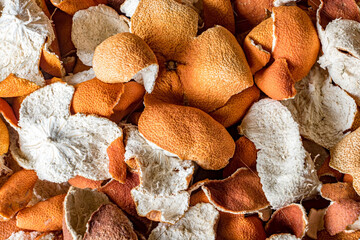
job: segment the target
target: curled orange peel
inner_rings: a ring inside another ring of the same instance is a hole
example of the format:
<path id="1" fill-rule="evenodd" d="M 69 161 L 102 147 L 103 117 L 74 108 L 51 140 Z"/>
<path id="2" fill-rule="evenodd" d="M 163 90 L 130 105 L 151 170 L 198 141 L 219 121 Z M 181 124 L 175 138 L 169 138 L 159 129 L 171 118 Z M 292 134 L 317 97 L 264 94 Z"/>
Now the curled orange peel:
<path id="1" fill-rule="evenodd" d="M 70 15 L 72 15 L 79 10 L 85 9 L 91 7 L 91 6 L 95 6 L 99 4 L 106 4 L 107 2 L 107 0 L 51 0 L 51 2 L 54 6 L 58 8 L 64 12 Z"/>
<path id="2" fill-rule="evenodd" d="M 125 148 L 122 137 L 121 137 L 112 142 L 110 146 L 107 149 L 107 153 L 109 157 L 109 173 L 111 174 L 112 178 L 123 184 L 126 182 L 127 168 L 127 166 L 125 162 L 125 158 L 124 156 L 125 152 Z"/>

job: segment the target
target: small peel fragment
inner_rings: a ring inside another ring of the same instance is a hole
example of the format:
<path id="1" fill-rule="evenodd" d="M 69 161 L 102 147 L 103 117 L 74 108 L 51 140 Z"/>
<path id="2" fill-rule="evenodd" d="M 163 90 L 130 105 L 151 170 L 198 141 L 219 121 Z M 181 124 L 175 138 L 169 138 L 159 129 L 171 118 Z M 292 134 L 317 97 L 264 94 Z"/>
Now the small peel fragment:
<path id="1" fill-rule="evenodd" d="M 74 15 L 77 11 L 101 4 L 105 4 L 109 1 L 107 0 L 51 0 L 51 2 L 54 6 L 58 8 L 64 12 L 70 15 Z"/>
<path id="2" fill-rule="evenodd" d="M 18 227 L 24 229 L 37 231 L 41 232 L 54 231 L 58 231 L 62 229 L 63 209 L 63 204 L 66 194 L 62 194 L 48 199 L 42 202 L 40 202 L 31 207 L 26 208 L 20 211 L 19 212 L 16 217 Z"/>
<path id="3" fill-rule="evenodd" d="M 274 234 L 272 235 L 268 238 L 265 240 L 301 240 L 301 238 L 298 238 L 294 235 L 286 233 L 281 233 L 277 234 Z"/>
<path id="4" fill-rule="evenodd" d="M 20 148 L 18 154 L 12 152 L 13 156 L 22 167 L 29 169 L 35 169 L 40 179 L 55 182 L 65 182 L 74 176 L 79 175 L 94 180 L 102 180 L 110 178 L 109 169 L 109 160 L 106 150 L 114 140 L 122 136 L 122 131 L 116 124 L 108 120 L 94 116 L 85 116 L 81 114 L 70 115 L 69 108 L 74 91 L 73 87 L 63 83 L 59 82 L 46 86 L 28 96 L 22 103 L 20 110 L 20 116 L 19 125 L 21 128 L 17 130 L 19 134 L 19 144 Z M 96 148 L 94 144 L 96 141 Z"/>
<path id="5" fill-rule="evenodd" d="M 124 91 L 124 85 L 121 83 L 109 84 L 111 83 L 105 83 L 101 81 L 96 78 L 83 82 L 75 86 L 76 89 L 74 93 L 72 101 L 71 110 L 75 113 L 92 114 L 108 118 L 114 113 L 114 108 L 119 102 L 122 95 Z"/>
<path id="6" fill-rule="evenodd" d="M 317 239 L 317 236 L 318 232 L 324 229 L 324 217 L 326 210 L 327 209 L 321 209 L 317 210 L 312 208 L 309 213 L 308 216 L 308 220 L 309 224 L 308 225 L 308 229 L 306 233 L 306 235 L 313 239 Z"/>
<path id="7" fill-rule="evenodd" d="M 110 37 L 97 46 L 94 53 L 93 62 L 93 68 L 98 79 L 107 83 L 116 83 L 127 82 L 133 79 L 144 86 L 147 92 L 151 93 L 154 87 L 156 78 L 159 70 L 159 66 L 155 55 L 145 41 L 135 34 L 123 32 Z"/>
<path id="8" fill-rule="evenodd" d="M 226 179 L 222 180 L 212 180 L 205 183 L 202 187 L 202 189 L 210 201 L 219 211 L 238 214 L 254 213 L 269 206 L 269 204 L 263 192 L 259 177 L 252 170 L 244 168 L 239 168 L 236 172 Z"/>
<path id="9" fill-rule="evenodd" d="M 257 151 L 257 159 L 256 167 L 267 199 L 272 207 L 276 209 L 281 208 L 315 193 L 320 183 L 316 174 L 313 163 L 302 145 L 298 124 L 295 122 L 287 108 L 277 101 L 269 99 L 262 99 L 252 106 L 238 128 L 239 132 L 244 135 L 255 144 Z"/>
<path id="10" fill-rule="evenodd" d="M 19 97 L 27 95 L 31 93 L 40 88 L 37 84 L 22 78 L 17 77 L 13 74 L 12 73 L 6 78 L 0 82 L 0 97 L 8 98 L 9 97 Z"/>
<path id="11" fill-rule="evenodd" d="M 124 156 L 125 152 L 125 148 L 123 142 L 123 138 L 121 137 L 112 142 L 110 146 L 108 147 L 107 152 L 109 159 L 109 173 L 111 174 L 112 178 L 120 182 L 121 183 L 125 183 L 126 179 L 127 171 L 127 166 L 125 162 L 125 158 Z"/>
<path id="12" fill-rule="evenodd" d="M 190 195 L 186 190 L 192 177 L 194 170 L 194 165 L 190 160 L 184 161 L 176 156 L 154 146 L 147 142 L 140 134 L 136 126 L 130 125 L 124 125 L 125 145 L 125 161 L 131 166 L 137 166 L 134 170 L 138 172 L 140 177 L 140 185 L 131 190 L 131 194 L 136 206 L 137 211 L 140 216 L 145 216 L 151 220 L 171 223 L 175 223 L 185 212 L 188 208 Z"/>
<path id="13" fill-rule="evenodd" d="M 152 231 L 149 237 L 149 240 L 159 240 L 172 239 L 176 240 L 187 239 L 210 240 L 210 239 L 215 240 L 216 232 L 216 228 L 219 217 L 219 212 L 211 204 L 207 203 L 200 203 L 190 208 L 181 219 L 173 225 L 161 223 Z"/>
<path id="14" fill-rule="evenodd" d="M 104 204 L 99 207 L 91 216 L 87 224 L 87 229 L 83 239 L 86 240 L 95 240 L 100 238 L 110 240 L 126 239 L 127 240 L 138 240 L 137 236 L 133 229 L 132 223 L 130 221 L 126 216 L 119 208 L 112 204 Z"/>
<path id="15" fill-rule="evenodd" d="M 91 67 L 90 69 L 78 72 L 73 74 L 69 74 L 69 75 L 64 77 L 63 80 L 70 85 L 76 85 L 90 80 L 96 78 L 94 70 Z"/>
<path id="16" fill-rule="evenodd" d="M 146 139 L 161 148 L 176 155 L 181 159 L 186 160 L 193 160 L 202 168 L 210 170 L 218 170 L 226 166 L 229 159 L 233 156 L 235 149 L 235 144 L 230 135 L 223 126 L 201 110 L 191 107 L 187 107 L 164 103 L 158 103 L 147 105 L 139 120 L 139 131 Z"/>
<path id="17" fill-rule="evenodd" d="M 44 201 L 52 197 L 63 194 L 66 194 L 70 186 L 68 183 L 62 183 L 60 184 L 51 182 L 44 180 L 40 180 L 38 179 L 33 189 L 33 194 L 32 199 L 28 204 L 27 206 L 30 207 L 42 201 Z"/>
<path id="18" fill-rule="evenodd" d="M 332 168 L 329 164 L 330 164 L 330 155 L 329 157 L 325 159 L 325 160 L 318 170 L 317 169 L 317 174 L 320 180 L 322 178 L 320 177 L 325 177 L 329 176 L 334 178 L 338 181 L 342 178 L 343 174 L 338 171 L 337 170 Z"/>
<path id="19" fill-rule="evenodd" d="M 21 170 L 21 171 L 14 173 L 0 189 L 0 220 L 8 220 L 14 216 L 18 211 L 26 207 L 26 205 L 30 202 L 33 193 L 33 189 L 38 178 L 37 177 L 35 171 L 25 170 Z"/>
<path id="20" fill-rule="evenodd" d="M 339 87 L 333 85 L 327 73 L 316 64 L 305 78 L 295 84 L 297 94 L 294 99 L 282 101 L 282 104 L 286 106 L 290 111 L 295 120 L 299 125 L 301 135 L 328 149 L 332 147 L 337 143 L 345 136 L 347 131 L 351 129 L 354 124 L 357 112 L 358 112 L 356 102 L 343 90 Z"/>
<path id="21" fill-rule="evenodd" d="M 1 222 L 0 223 L 0 239 L 8 239 L 13 233 L 22 230 L 16 226 L 16 219 L 14 218 L 7 221 Z"/>
<path id="22" fill-rule="evenodd" d="M 216 239 L 220 240 L 224 239 L 229 240 L 244 240 L 242 239 L 251 240 L 265 240 L 266 236 L 262 221 L 256 216 L 250 216 L 246 217 L 240 214 L 235 214 L 220 212 L 220 216 L 217 231 Z"/>
<path id="23" fill-rule="evenodd" d="M 101 205 L 110 203 L 108 197 L 103 193 L 88 189 L 82 189 L 71 187 L 68 192 L 65 198 L 64 205 L 64 216 L 63 225 L 64 239 L 68 240 L 73 239 L 82 239 L 87 229 L 87 223 L 92 215 Z"/>
<path id="24" fill-rule="evenodd" d="M 40 59 L 43 47 L 46 41 L 51 44 L 55 37 L 51 22 L 42 10 L 38 6 L 34 0 L 2 0 L 0 3 L 0 9 L 2 9 L 2 13 L 0 17 L 0 27 L 1 31 L 0 38 L 0 55 L 3 56 L 0 60 L 0 82 L 4 81 L 11 73 L 16 78 L 32 82 L 40 86 L 44 86 L 44 79 L 40 71 L 39 66 Z"/>
<path id="25" fill-rule="evenodd" d="M 233 174 L 238 168 L 242 168 L 243 167 L 251 169 L 255 169 L 256 167 L 257 151 L 255 146 L 253 142 L 252 142 L 247 138 L 243 136 L 244 137 L 241 137 L 235 142 L 236 146 L 234 155 L 227 166 L 224 168 L 223 173 L 223 177 L 226 178 Z"/>
<path id="26" fill-rule="evenodd" d="M 304 237 L 307 229 L 308 221 L 305 210 L 302 205 L 298 204 L 291 204 L 287 206 L 279 209 L 275 211 L 272 215 L 270 220 L 266 223 L 265 229 L 268 235 L 272 235 L 278 233 L 289 233 L 295 236 L 300 239 Z"/>
<path id="27" fill-rule="evenodd" d="M 90 7 L 86 9 L 77 11 L 73 17 L 71 34 L 71 38 L 77 50 L 77 55 L 82 62 L 83 63 L 88 66 L 92 66 L 92 62 L 95 49 L 99 44 L 108 38 L 118 33 L 125 32 L 129 32 L 129 19 L 123 16 L 120 16 L 115 10 L 108 6 L 101 4 L 96 6 Z"/>
<path id="28" fill-rule="evenodd" d="M 97 181 L 88 179 L 81 176 L 76 176 L 68 180 L 68 182 L 70 185 L 75 187 L 85 189 L 83 188 L 97 189 L 101 187 L 103 182 L 104 181 Z"/>
<path id="29" fill-rule="evenodd" d="M 334 202 L 327 208 L 324 219 L 324 224 L 325 228 L 329 233 L 330 235 L 334 235 L 346 230 L 348 226 L 352 225 L 359 218 L 360 212 L 360 203 L 355 201 L 351 199 L 341 199 L 337 202 Z"/>

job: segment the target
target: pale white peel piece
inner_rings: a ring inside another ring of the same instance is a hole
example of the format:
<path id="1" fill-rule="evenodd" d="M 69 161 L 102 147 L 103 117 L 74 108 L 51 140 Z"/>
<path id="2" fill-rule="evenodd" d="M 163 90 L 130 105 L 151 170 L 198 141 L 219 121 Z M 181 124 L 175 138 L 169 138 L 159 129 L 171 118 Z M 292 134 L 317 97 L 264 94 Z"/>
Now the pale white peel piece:
<path id="1" fill-rule="evenodd" d="M 17 77 L 29 80 L 42 87 L 45 83 L 44 78 L 39 69 L 39 64 L 42 51 L 45 43 L 51 43 L 55 37 L 51 22 L 44 13 L 38 6 L 34 0 L 0 0 L 0 82 L 7 78 L 12 73 Z"/>
<path id="2" fill-rule="evenodd" d="M 129 124 L 124 125 L 125 144 L 125 162 L 136 160 L 140 179 L 140 185 L 132 190 L 131 193 L 137 207 L 138 214 L 141 216 L 146 216 L 153 211 L 157 211 L 161 212 L 161 219 L 158 219 L 163 222 L 174 223 L 182 216 L 188 208 L 190 195 L 186 190 L 187 189 L 194 170 L 194 164 L 189 160 L 183 161 L 176 156 L 149 143 L 139 132 L 137 127 Z"/>
<path id="3" fill-rule="evenodd" d="M 274 7 L 287 6 L 291 6 L 296 5 L 296 1 L 298 0 L 274 0 L 273 5 Z"/>
<path id="4" fill-rule="evenodd" d="M 257 163 L 256 167 L 262 184 L 265 195 L 271 206 L 276 209 L 286 206 L 313 194 L 317 191 L 320 184 L 312 161 L 305 150 L 302 144 L 298 125 L 293 119 L 289 110 L 278 101 L 270 99 L 262 99 L 251 107 L 238 129 L 240 134 L 244 135 L 254 143 L 257 150 Z"/>
<path id="5" fill-rule="evenodd" d="M 67 193 L 70 186 L 68 183 L 55 183 L 44 180 L 40 180 L 38 179 L 33 189 L 33 193 L 31 201 L 28 204 L 28 206 L 32 206 L 39 202 L 44 201 L 50 198 L 58 195 L 65 194 Z"/>
<path id="6" fill-rule="evenodd" d="M 301 135 L 328 149 L 329 149 L 339 142 L 342 138 L 346 136 L 346 131 L 350 130 L 354 122 L 357 111 L 357 106 L 355 101 L 343 90 L 339 87 L 332 84 L 330 79 L 325 71 L 321 69 L 318 65 L 315 65 L 307 76 L 296 84 L 295 85 L 297 93 L 294 99 L 282 101 L 282 104 L 288 108 L 295 120 L 299 125 Z"/>
<path id="7" fill-rule="evenodd" d="M 12 235 L 8 238 L 5 240 L 34 240 L 42 233 L 34 231 L 32 232 L 17 231 L 17 232 L 12 233 Z"/>
<path id="8" fill-rule="evenodd" d="M 132 17 L 132 16 L 135 12 L 136 9 L 140 2 L 140 0 L 125 0 L 123 4 L 120 7 L 120 11 L 126 15 L 128 17 Z"/>
<path id="9" fill-rule="evenodd" d="M 267 240 L 300 240 L 302 239 L 298 238 L 294 235 L 287 233 L 285 234 L 275 234 L 266 239 Z"/>
<path id="10" fill-rule="evenodd" d="M 86 188 L 87 189 L 82 189 L 74 187 L 70 187 L 64 201 L 64 221 L 68 231 L 73 238 L 74 239 L 82 239 L 87 229 L 87 223 L 91 216 L 101 205 L 110 203 L 108 197 L 103 193 L 93 190 Z"/>
<path id="11" fill-rule="evenodd" d="M 77 50 L 77 55 L 84 64 L 88 66 L 92 66 L 92 61 L 95 49 L 98 45 L 106 39 L 118 33 L 125 32 L 129 32 L 129 20 L 125 16 L 121 16 L 112 8 L 105 5 L 101 4 L 96 6 L 87 8 L 87 9 L 78 11 L 74 14 L 71 34 L 71 38 Z"/>
<path id="12" fill-rule="evenodd" d="M 76 85 L 83 82 L 90 80 L 96 77 L 93 68 L 91 68 L 91 69 L 76 73 L 77 74 L 69 74 L 69 76 L 65 76 L 64 79 L 64 81 L 71 85 Z"/>
<path id="13" fill-rule="evenodd" d="M 352 95 L 356 100 L 359 105 L 360 101 L 360 27 L 360 23 L 352 20 L 338 19 L 334 20 L 327 25 L 325 31 L 319 23 L 319 11 L 318 13 L 318 18 L 317 27 L 322 46 L 323 55 L 319 58 L 319 62 L 322 68 L 327 69 L 333 81 L 343 89 Z"/>
<path id="14" fill-rule="evenodd" d="M 29 95 L 23 102 L 20 109 L 19 130 L 18 128 L 19 139 L 20 157 L 13 155 L 22 167 L 28 169 L 34 169 L 37 173 L 39 179 L 60 183 L 65 182 L 74 176 L 79 175 L 94 180 L 104 180 L 110 178 L 109 169 L 109 159 L 107 153 L 107 149 L 114 140 L 122 136 L 122 130 L 113 122 L 107 119 L 90 115 L 88 116 L 81 114 L 70 115 L 69 109 L 74 91 L 74 87 L 63 83 L 58 82 L 42 88 Z"/>
<path id="15" fill-rule="evenodd" d="M 215 240 L 217 223 L 219 218 L 219 213 L 214 206 L 208 203 L 198 203 L 196 206 L 190 207 L 183 217 L 178 222 L 173 225 L 160 223 L 151 233 L 148 240 L 165 240 L 169 239 L 176 240 L 192 239 L 203 240 Z"/>

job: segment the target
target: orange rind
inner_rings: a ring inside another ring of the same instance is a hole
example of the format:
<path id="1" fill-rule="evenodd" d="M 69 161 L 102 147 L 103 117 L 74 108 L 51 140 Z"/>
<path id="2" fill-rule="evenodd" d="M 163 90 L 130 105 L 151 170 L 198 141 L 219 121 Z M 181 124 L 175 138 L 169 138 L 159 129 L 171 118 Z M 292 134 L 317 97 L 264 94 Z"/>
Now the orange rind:
<path id="1" fill-rule="evenodd" d="M 267 223 L 265 227 L 265 231 L 266 231 L 268 235 L 271 235 L 279 233 L 289 233 L 295 236 L 300 239 L 304 237 L 307 229 L 308 221 L 305 210 L 302 205 L 296 204 L 292 204 L 285 207 L 281 208 L 277 210 L 273 213 L 271 219 Z"/>
<path id="2" fill-rule="evenodd" d="M 334 169 L 329 166 L 330 160 L 330 156 L 327 158 L 326 158 L 324 162 L 321 166 L 317 171 L 317 176 L 318 174 L 319 178 L 329 176 L 334 178 L 338 181 L 342 178 L 343 174 L 342 174 L 338 171 Z"/>
<path id="3" fill-rule="evenodd" d="M 173 223 L 180 219 L 188 208 L 190 195 L 186 191 L 192 178 L 195 166 L 190 160 L 184 161 L 173 155 L 165 151 L 154 146 L 141 136 L 136 126 L 128 125 L 124 125 L 123 129 L 125 137 L 124 141 L 125 145 L 125 161 L 133 170 L 138 172 L 140 177 L 140 185 L 131 190 L 131 195 L 135 203 L 137 212 L 139 216 L 147 217 L 149 220 Z"/>
<path id="4" fill-rule="evenodd" d="M 70 15 L 74 15 L 77 11 L 84 9 L 86 9 L 92 6 L 95 6 L 99 4 L 106 4 L 107 2 L 107 0 L 51 0 L 51 2 L 54 6 L 58 8 L 64 12 Z"/>
<path id="5" fill-rule="evenodd" d="M 355 223 L 358 219 L 360 214 L 360 203 L 357 202 L 351 199 L 341 199 L 337 202 L 334 202 L 327 208 L 324 219 L 324 226 L 328 233 L 332 236 L 350 228 L 351 230 L 351 225 Z"/>
<path id="6" fill-rule="evenodd" d="M 219 212 L 211 204 L 207 203 L 200 203 L 190 208 L 185 214 L 179 221 L 172 225 L 168 224 L 159 224 L 151 233 L 148 239 L 151 240 L 181 239 L 215 239 L 216 233 L 216 227 L 218 222 L 219 216 Z"/>
<path id="7" fill-rule="evenodd" d="M 73 74 L 69 74 L 69 75 L 64 77 L 63 80 L 67 83 L 75 86 L 82 83 L 93 79 L 96 78 L 94 70 L 91 67 L 90 69 L 81 71 Z"/>
<path id="8" fill-rule="evenodd" d="M 0 189 L 0 212 L 1 220 L 8 220 L 14 216 L 18 211 L 26 207 L 26 206 L 30 201 L 32 197 L 34 187 L 37 180 L 36 172 L 28 170 L 21 170 L 21 171 L 14 173 Z"/>
<path id="9" fill-rule="evenodd" d="M 202 0 L 202 6 L 203 10 L 202 12 L 204 24 L 204 28 L 207 29 L 213 27 L 217 25 L 220 25 L 224 27 L 234 34 L 235 32 L 235 22 L 233 10 L 230 0 Z"/>
<path id="10" fill-rule="evenodd" d="M 136 234 L 133 229 L 133 225 L 123 212 L 116 206 L 112 204 L 104 204 L 99 207 L 91 216 L 87 224 L 87 229 L 83 239 L 86 240 L 95 240 L 100 238 L 111 240 L 123 239 L 132 240 L 137 240 L 138 238 Z"/>
<path id="11" fill-rule="evenodd" d="M 89 80 L 78 84 L 74 93 L 71 107 L 73 112 L 76 113 L 92 114 L 109 118 L 114 112 L 114 108 L 119 102 L 122 95 L 124 91 L 124 85 L 121 83 L 109 84 L 111 83 L 105 83 L 101 81 L 96 78 Z"/>
<path id="12" fill-rule="evenodd" d="M 360 197 L 355 191 L 353 188 L 351 183 L 341 182 L 336 182 L 338 183 L 333 183 L 323 184 L 320 192 L 322 197 L 326 199 L 334 202 L 338 201 L 342 199 L 351 199 L 355 201 L 360 201 Z"/>
<path id="13" fill-rule="evenodd" d="M 250 67 L 255 75 L 255 81 L 259 88 L 270 97 L 279 100 L 286 99 L 294 97 L 296 93 L 294 84 L 306 76 L 317 59 L 320 46 L 319 40 L 315 29 L 308 15 L 302 10 L 295 6 L 283 6 L 272 8 L 272 17 L 264 21 L 252 30 L 247 36 L 244 43 L 244 50 L 249 60 Z"/>
<path id="14" fill-rule="evenodd" d="M 341 172 L 341 173 L 345 173 L 349 174 L 354 178 L 353 182 L 353 186 L 357 193 L 360 194 L 360 187 L 358 182 L 360 179 L 358 176 L 358 169 L 360 169 L 359 160 L 358 162 L 360 151 L 359 152 L 360 127 L 358 129 L 351 133 L 346 136 L 330 150 L 330 157 L 331 155 L 330 163 L 330 167 L 335 169 Z"/>
<path id="15" fill-rule="evenodd" d="M 31 200 L 28 204 L 27 207 L 31 207 L 40 202 L 48 200 L 48 199 L 62 194 L 66 194 L 70 186 L 68 183 L 55 183 L 44 180 L 38 180 L 35 185 L 33 189 L 33 195 Z"/>
<path id="16" fill-rule="evenodd" d="M 307 76 L 295 84 L 295 88 L 297 93 L 294 99 L 287 100 L 282 102 L 291 112 L 295 120 L 299 124 L 301 136 L 311 140 L 325 148 L 329 149 L 339 142 L 356 123 L 358 111 L 355 100 L 339 87 L 333 84 L 331 79 L 326 71 L 322 70 L 316 63 Z"/>
<path id="17" fill-rule="evenodd" d="M 98 79 L 108 83 L 118 83 L 127 82 L 132 79 L 144 85 L 147 92 L 152 92 L 158 72 L 159 67 L 155 55 L 145 41 L 135 34 L 124 32 L 126 33 L 120 33 L 108 38 L 96 47 L 93 59 L 93 68 Z"/>
<path id="18" fill-rule="evenodd" d="M 19 212 L 16 217 L 16 225 L 20 228 L 24 229 L 37 231 L 41 232 L 54 231 L 58 231 L 62 229 L 63 208 L 63 204 L 66 194 L 62 194 L 48 199 L 42 202 L 40 202 L 31 207 L 26 208 L 20 211 Z"/>
<path id="19" fill-rule="evenodd" d="M 97 181 L 88 179 L 81 176 L 76 176 L 68 180 L 68 183 L 72 186 L 83 189 L 85 188 L 96 189 L 100 188 L 102 185 L 103 181 Z"/>
<path id="20" fill-rule="evenodd" d="M 217 233 L 216 240 L 241 240 L 245 239 L 250 240 L 266 240 L 266 234 L 261 220 L 257 216 L 252 216 L 246 217 L 240 214 L 233 214 L 220 212 L 220 216 L 218 225 L 217 229 Z"/>
<path id="21" fill-rule="evenodd" d="M 108 197 L 103 193 L 99 192 L 95 190 L 86 189 L 82 189 L 71 187 L 66 195 L 65 200 L 63 206 L 64 212 L 63 225 L 62 225 L 64 236 L 64 240 L 78 239 L 82 239 L 88 228 L 87 224 L 92 215 L 101 205 L 110 203 Z"/>
<path id="22" fill-rule="evenodd" d="M 360 231 L 352 232 L 342 232 L 333 236 L 332 236 L 325 230 L 321 230 L 323 231 L 318 232 L 317 237 L 318 240 L 358 240 L 360 237 Z"/>
<path id="23" fill-rule="evenodd" d="M 327 209 L 321 209 L 317 210 L 313 208 L 311 208 L 309 213 L 308 216 L 308 231 L 307 229 L 306 235 L 313 239 L 317 239 L 317 233 L 324 229 L 324 217 L 326 210 Z"/>
<path id="24" fill-rule="evenodd" d="M 95 49 L 98 45 L 108 38 L 118 33 L 125 32 L 129 32 L 129 20 L 125 16 L 121 16 L 112 8 L 105 5 L 101 4 L 96 6 L 90 7 L 86 9 L 77 11 L 74 15 L 72 20 L 71 37 L 73 43 L 77 51 L 77 55 L 82 62 L 83 63 L 88 66 L 92 66 L 92 62 Z"/>
<path id="25" fill-rule="evenodd" d="M 8 239 L 13 233 L 22 230 L 16 226 L 16 219 L 14 218 L 12 219 L 4 222 L 0 222 L 0 239 Z"/>
<path id="26" fill-rule="evenodd" d="M 250 140 L 243 136 L 244 137 L 241 137 L 235 142 L 236 146 L 234 155 L 227 166 L 224 168 L 223 173 L 223 177 L 225 178 L 230 176 L 239 168 L 243 168 L 255 169 L 256 167 L 257 151 L 255 146 L 253 142 L 250 141 Z"/>
<path id="27" fill-rule="evenodd" d="M 17 161 L 23 168 L 36 170 L 40 179 L 59 183 L 64 182 L 77 175 L 79 175 L 93 180 L 104 180 L 110 178 L 109 169 L 109 157 L 106 150 L 114 140 L 122 136 L 122 129 L 110 120 L 92 115 L 87 115 L 80 114 L 70 115 L 70 106 L 74 91 L 74 87 L 61 82 L 57 82 L 46 86 L 36 91 L 25 98 L 21 105 L 20 112 L 19 129 L 17 129 L 19 136 L 19 147 L 20 155 L 14 155 Z"/>
<path id="28" fill-rule="evenodd" d="M 27 95 L 31 93 L 40 88 L 39 86 L 32 82 L 28 81 L 28 80 L 17 77 L 13 74 L 11 74 L 6 78 L 0 82 L 0 97 L 8 98 L 9 97 L 19 97 Z"/>
<path id="29" fill-rule="evenodd" d="M 320 184 L 314 168 L 314 163 L 305 150 L 302 144 L 298 125 L 294 120 L 289 110 L 278 101 L 270 99 L 263 99 L 254 103 L 242 121 L 241 125 L 238 128 L 240 134 L 245 135 L 248 139 L 254 143 L 257 151 L 256 169 L 261 180 L 262 188 L 271 206 L 276 209 L 280 208 L 317 193 L 317 189 Z"/>
<path id="30" fill-rule="evenodd" d="M 3 43 L 0 50 L 3 57 L 0 60 L 0 83 L 7 79 L 10 83 L 14 83 L 17 85 L 11 85 L 1 84 L 0 89 L 6 94 L 10 94 L 15 95 L 14 90 L 25 91 L 32 87 L 44 85 L 44 78 L 39 69 L 40 60 L 43 49 L 48 50 L 48 46 L 55 40 L 55 34 L 49 19 L 35 1 L 17 0 L 7 0 L 2 3 L 2 16 L 9 16 L 0 18 L 0 24 L 4 34 L 1 34 L 0 41 Z M 2 89 L 7 86 L 10 89 Z M 6 97 L 1 94 L 0 97 Z M 5 91 L 6 90 L 12 90 L 14 91 Z"/>
<path id="31" fill-rule="evenodd" d="M 269 204 L 262 190 L 260 179 L 254 171 L 244 168 L 240 168 L 231 176 L 223 180 L 213 180 L 205 183 L 202 187 L 202 189 L 210 201 L 219 211 L 238 214 L 254 213 L 269 206 Z"/>
<path id="32" fill-rule="evenodd" d="M 176 155 L 181 159 L 186 160 L 193 160 L 201 167 L 205 169 L 217 170 L 226 166 L 229 160 L 234 155 L 235 144 L 230 135 L 222 125 L 217 122 L 204 112 L 198 109 L 189 107 L 165 104 L 159 104 L 147 105 L 139 120 L 139 131 L 147 140 L 155 144 L 159 147 Z"/>
<path id="33" fill-rule="evenodd" d="M 231 126 L 235 124 L 241 120 L 254 102 L 258 101 L 260 97 L 260 91 L 256 86 L 252 86 L 237 94 L 232 96 L 224 106 L 214 111 L 209 113 L 209 115 L 222 124 L 226 128 Z"/>
<path id="34" fill-rule="evenodd" d="M 127 166 L 125 162 L 125 158 L 124 153 L 125 155 L 125 149 L 123 141 L 123 137 L 117 139 L 113 142 L 111 144 L 107 149 L 107 153 L 109 158 L 109 173 L 111 174 L 112 178 L 121 183 L 124 184 L 126 180 L 127 170 Z"/>
<path id="35" fill-rule="evenodd" d="M 60 54 L 63 58 L 68 56 L 76 51 L 75 47 L 71 40 L 72 17 L 73 16 L 69 15 L 62 11 L 55 11 L 51 19 L 53 20 L 55 26 L 54 26 L 56 33 L 57 39 L 59 46 Z"/>

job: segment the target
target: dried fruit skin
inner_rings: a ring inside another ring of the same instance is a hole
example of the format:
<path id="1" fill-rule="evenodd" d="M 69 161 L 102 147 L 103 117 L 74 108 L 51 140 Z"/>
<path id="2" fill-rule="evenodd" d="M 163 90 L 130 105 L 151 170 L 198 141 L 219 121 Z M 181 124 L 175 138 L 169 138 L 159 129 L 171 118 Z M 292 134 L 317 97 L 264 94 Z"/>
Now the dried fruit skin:
<path id="1" fill-rule="evenodd" d="M 88 8 L 92 6 L 95 6 L 99 4 L 105 4 L 109 1 L 105 0 L 59 0 L 51 0 L 51 3 L 56 7 L 60 9 L 66 13 L 70 15 L 74 15 L 78 10 L 80 10 Z"/>
<path id="2" fill-rule="evenodd" d="M 17 221 L 17 226 L 23 229 L 25 229 L 43 232 L 50 231 L 58 231 L 62 229 L 63 209 L 63 204 L 66 194 L 62 194 L 48 199 L 42 202 L 40 202 L 31 207 L 26 208 L 22 210 L 18 213 L 16 217 Z"/>
<path id="3" fill-rule="evenodd" d="M 18 211 L 25 207 L 31 199 L 32 195 L 33 189 L 38 178 L 35 172 L 30 170 L 21 170 L 21 171 L 14 173 L 10 178 L 0 189 L 0 217 L 7 219 L 13 217 L 16 213 Z"/>

